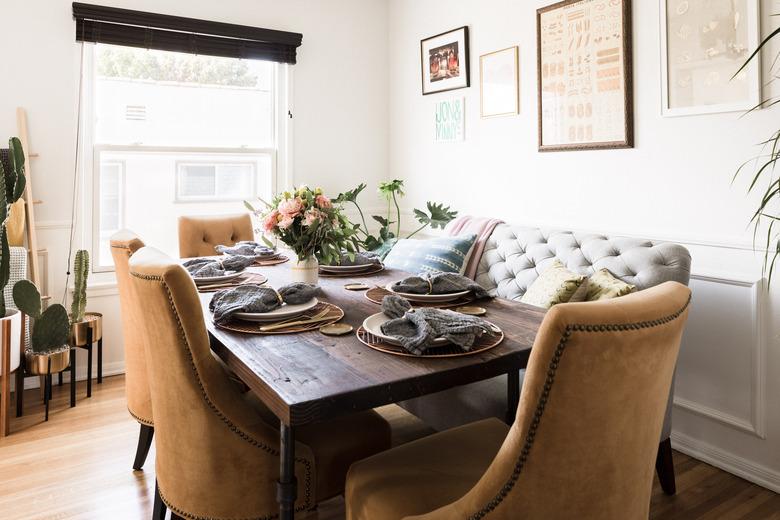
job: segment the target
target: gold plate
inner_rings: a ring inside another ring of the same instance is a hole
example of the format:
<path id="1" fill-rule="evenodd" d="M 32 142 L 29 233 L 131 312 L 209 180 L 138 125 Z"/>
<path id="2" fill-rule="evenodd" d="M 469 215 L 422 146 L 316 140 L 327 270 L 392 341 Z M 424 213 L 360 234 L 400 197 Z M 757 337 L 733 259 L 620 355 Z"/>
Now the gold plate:
<path id="1" fill-rule="evenodd" d="M 454 309 L 454 311 L 464 314 L 475 316 L 481 316 L 486 315 L 487 311 L 484 307 L 470 306 L 461 306 Z"/>
<path id="2" fill-rule="evenodd" d="M 368 285 L 361 283 L 349 283 L 351 284 L 347 284 L 343 287 L 347 290 L 354 291 L 360 291 L 367 290 L 370 288 Z"/>
<path id="3" fill-rule="evenodd" d="M 353 327 L 351 325 L 343 323 L 335 323 L 333 324 L 325 325 L 319 328 L 320 332 L 326 335 L 333 336 L 339 336 L 351 333 L 353 331 Z"/>

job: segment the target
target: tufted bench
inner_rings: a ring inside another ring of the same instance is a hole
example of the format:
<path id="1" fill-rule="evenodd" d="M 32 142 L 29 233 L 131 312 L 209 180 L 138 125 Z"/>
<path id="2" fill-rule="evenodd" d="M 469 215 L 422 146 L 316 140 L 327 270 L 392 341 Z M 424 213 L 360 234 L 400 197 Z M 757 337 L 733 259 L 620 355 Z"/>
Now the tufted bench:
<path id="1" fill-rule="evenodd" d="M 617 277 L 641 290 L 669 281 L 674 281 L 687 285 L 690 277 L 691 256 L 685 247 L 676 244 L 654 242 L 647 240 L 501 224 L 497 226 L 487 242 L 479 264 L 476 280 L 494 296 L 519 301 L 535 279 L 557 259 L 569 269 L 580 274 L 590 275 L 604 267 Z M 506 418 L 507 376 L 452 389 L 401 403 L 402 406 L 437 430 L 442 430 L 491 417 Z M 672 393 L 670 394 L 661 439 L 661 448 L 667 451 L 670 458 L 671 408 Z M 665 492 L 674 493 L 673 469 L 671 469 L 671 483 L 666 482 L 660 466 L 659 473 Z"/>

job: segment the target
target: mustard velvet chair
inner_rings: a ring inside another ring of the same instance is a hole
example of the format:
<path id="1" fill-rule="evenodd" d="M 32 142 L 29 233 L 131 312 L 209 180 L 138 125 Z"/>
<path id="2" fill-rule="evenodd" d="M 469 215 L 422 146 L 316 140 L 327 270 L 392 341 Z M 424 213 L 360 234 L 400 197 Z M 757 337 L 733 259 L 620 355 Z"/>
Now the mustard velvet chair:
<path id="1" fill-rule="evenodd" d="M 125 357 L 125 387 L 128 411 L 140 425 L 139 439 L 133 466 L 134 471 L 142 469 L 148 454 L 154 434 L 154 427 L 151 397 L 149 387 L 143 340 L 139 322 L 134 315 L 131 306 L 129 270 L 129 259 L 136 251 L 144 246 L 144 242 L 134 232 L 127 230 L 121 230 L 110 237 L 110 247 L 114 263 L 119 295 Z"/>
<path id="2" fill-rule="evenodd" d="M 131 295 L 132 307 L 142 324 L 154 415 L 157 489 L 155 504 L 155 518 L 164 518 L 166 507 L 179 517 L 219 519 L 270 518 L 277 516 L 276 484 L 279 478 L 280 459 L 278 425 L 271 413 L 248 394 L 242 394 L 230 380 L 228 373 L 212 355 L 201 303 L 194 283 L 183 267 L 157 250 L 146 246 L 130 257 Z M 351 463 L 389 448 L 391 431 L 387 422 L 374 412 L 370 411 L 298 429 L 295 451 L 298 480 L 296 511 L 311 511 L 318 502 L 343 493 L 346 473 Z"/>
<path id="3" fill-rule="evenodd" d="M 254 231 L 250 214 L 245 214 L 214 216 L 179 216 L 178 227 L 180 258 L 187 258 L 217 255 L 215 247 L 219 245 L 226 245 L 231 246 L 240 241 L 249 241 L 254 240 Z"/>
<path id="4" fill-rule="evenodd" d="M 614 300 L 559 305 L 548 311 L 533 346 L 515 422 L 511 427 L 494 418 L 447 430 L 353 464 L 348 474 L 346 496 L 348 520 L 367 520 L 552 519 L 647 520 L 657 447 L 690 298 L 690 290 L 674 281 L 652 288 Z"/>

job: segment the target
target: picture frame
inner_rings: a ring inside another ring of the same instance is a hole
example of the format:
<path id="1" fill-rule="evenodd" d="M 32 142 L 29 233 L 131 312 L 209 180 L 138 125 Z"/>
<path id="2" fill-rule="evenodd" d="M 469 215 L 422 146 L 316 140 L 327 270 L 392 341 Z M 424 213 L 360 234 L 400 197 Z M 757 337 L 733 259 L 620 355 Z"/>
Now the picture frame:
<path id="1" fill-rule="evenodd" d="M 746 111 L 761 104 L 761 60 L 753 60 L 737 78 L 731 78 L 760 43 L 760 0 L 737 0 L 713 7 L 710 2 L 705 6 L 703 0 L 659 0 L 660 14 L 662 113 L 663 117 L 672 117 Z M 712 41 L 708 40 L 693 27 L 706 27 L 710 22 L 714 25 Z"/>
<path id="2" fill-rule="evenodd" d="M 537 10 L 538 128 L 539 152 L 633 148 L 634 142 L 632 57 L 631 0 L 564 0 Z"/>
<path id="3" fill-rule="evenodd" d="M 469 34 L 468 25 L 423 39 L 420 43 L 422 94 L 426 95 L 470 87 L 469 46 Z"/>
<path id="4" fill-rule="evenodd" d="M 482 118 L 487 118 L 518 115 L 520 111 L 519 78 L 519 49 L 517 45 L 492 52 L 480 56 L 480 113 Z"/>

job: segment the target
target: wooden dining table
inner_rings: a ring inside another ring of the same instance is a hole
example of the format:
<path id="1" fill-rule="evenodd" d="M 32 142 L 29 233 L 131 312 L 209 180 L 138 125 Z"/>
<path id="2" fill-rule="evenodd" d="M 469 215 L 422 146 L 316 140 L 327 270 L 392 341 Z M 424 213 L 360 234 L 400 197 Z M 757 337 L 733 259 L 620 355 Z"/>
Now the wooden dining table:
<path id="1" fill-rule="evenodd" d="M 485 318 L 502 329 L 505 338 L 497 347 L 468 356 L 444 358 L 404 357 L 373 350 L 359 341 L 355 332 L 339 337 L 327 336 L 316 330 L 296 334 L 262 335 L 236 332 L 219 328 L 214 323 L 207 305 L 214 294 L 202 293 L 201 297 L 211 342 L 211 348 L 280 420 L 280 475 L 277 492 L 281 520 L 293 519 L 297 487 L 294 469 L 294 428 L 385 405 L 507 374 L 507 421 L 513 421 L 520 390 L 519 370 L 526 367 L 532 345 L 546 311 L 522 303 L 500 299 L 483 299 L 476 303 L 488 310 Z M 366 298 L 365 292 L 345 290 L 345 284 L 358 283 L 381 287 L 411 274 L 398 270 L 386 269 L 371 276 L 319 277 L 320 300 L 339 306 L 344 312 L 343 322 L 353 326 L 356 331 L 365 318 L 381 310 L 380 306 Z M 269 285 L 277 288 L 291 281 L 291 271 L 288 263 L 276 266 L 250 269 L 267 276 Z"/>

